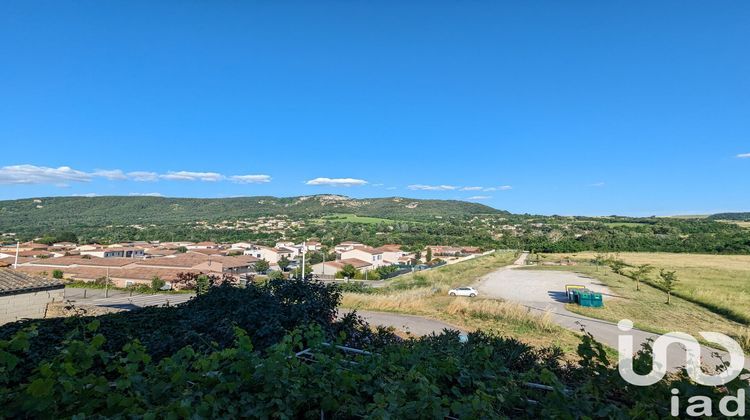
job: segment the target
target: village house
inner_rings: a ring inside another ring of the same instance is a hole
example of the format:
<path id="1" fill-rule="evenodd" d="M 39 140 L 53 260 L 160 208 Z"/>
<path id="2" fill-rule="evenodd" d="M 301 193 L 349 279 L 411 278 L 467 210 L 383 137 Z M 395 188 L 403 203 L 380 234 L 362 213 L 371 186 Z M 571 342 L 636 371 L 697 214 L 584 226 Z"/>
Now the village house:
<path id="1" fill-rule="evenodd" d="M 144 249 L 127 247 L 112 247 L 110 248 L 99 248 L 91 250 L 80 250 L 80 255 L 88 255 L 93 257 L 106 258 L 145 258 L 145 253 Z"/>
<path id="2" fill-rule="evenodd" d="M 334 251 L 339 254 L 353 249 L 357 246 L 364 246 L 364 244 L 357 242 L 350 241 L 346 241 L 339 244 L 334 247 Z"/>
<path id="3" fill-rule="evenodd" d="M 266 260 L 270 265 L 274 265 L 278 266 L 278 261 L 285 257 L 288 259 L 292 259 L 292 252 L 289 250 L 256 245 L 249 249 L 244 252 L 245 255 L 250 255 L 256 258 Z"/>
<path id="4" fill-rule="evenodd" d="M 61 302 L 64 298 L 64 285 L 59 280 L 35 276 L 9 269 L 0 269 L 0 325 L 7 323 L 29 318 L 44 318 L 49 304 L 55 302 Z"/>
<path id="5" fill-rule="evenodd" d="M 381 266 L 390 265 L 383 260 L 383 251 L 367 246 L 357 246 L 349 250 L 342 252 L 340 258 L 341 260 L 348 259 L 356 259 L 367 262 L 376 268 Z"/>
<path id="6" fill-rule="evenodd" d="M 376 268 L 369 262 L 353 258 L 344 259 L 333 261 L 321 262 L 312 266 L 313 274 L 321 276 L 333 276 L 338 272 L 342 270 L 345 265 L 351 265 L 356 269 L 362 271 L 370 270 Z"/>

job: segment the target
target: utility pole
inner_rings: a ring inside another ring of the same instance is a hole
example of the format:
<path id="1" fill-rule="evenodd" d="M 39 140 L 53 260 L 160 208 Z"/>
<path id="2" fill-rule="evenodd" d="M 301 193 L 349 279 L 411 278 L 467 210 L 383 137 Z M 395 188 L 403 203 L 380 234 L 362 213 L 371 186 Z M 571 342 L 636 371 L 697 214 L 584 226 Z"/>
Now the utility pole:
<path id="1" fill-rule="evenodd" d="M 109 267 L 106 268 L 105 288 L 105 298 L 108 298 L 108 294 L 109 276 Z"/>
<path id="2" fill-rule="evenodd" d="M 16 249 L 15 260 L 13 267 L 15 269 L 17 269 L 18 264 L 19 252 L 20 247 L 20 243 L 21 242 L 17 241 L 17 245 Z"/>

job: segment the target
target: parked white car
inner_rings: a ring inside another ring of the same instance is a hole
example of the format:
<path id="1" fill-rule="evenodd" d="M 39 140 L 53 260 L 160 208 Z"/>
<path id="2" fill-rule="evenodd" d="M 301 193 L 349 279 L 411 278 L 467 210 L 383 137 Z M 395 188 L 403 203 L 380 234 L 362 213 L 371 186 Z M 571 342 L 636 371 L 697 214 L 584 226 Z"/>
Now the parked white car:
<path id="1" fill-rule="evenodd" d="M 478 294 L 477 290 L 471 287 L 458 287 L 460 288 L 452 289 L 448 292 L 450 296 L 461 296 L 476 297 Z"/>

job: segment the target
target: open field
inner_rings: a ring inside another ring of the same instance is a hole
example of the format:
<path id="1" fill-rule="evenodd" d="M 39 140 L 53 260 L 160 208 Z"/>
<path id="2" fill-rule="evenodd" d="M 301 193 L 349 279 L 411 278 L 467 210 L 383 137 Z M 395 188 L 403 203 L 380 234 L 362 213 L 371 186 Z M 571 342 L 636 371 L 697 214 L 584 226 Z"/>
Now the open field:
<path id="1" fill-rule="evenodd" d="M 650 284 L 641 284 L 641 291 L 636 291 L 634 280 L 614 273 L 607 267 L 597 267 L 586 262 L 594 257 L 593 253 L 551 254 L 541 256 L 542 260 L 555 261 L 565 257 L 580 261 L 576 266 L 539 266 L 526 269 L 572 271 L 599 279 L 622 299 L 609 300 L 603 309 L 585 308 L 575 305 L 567 305 L 568 309 L 580 314 L 615 322 L 625 318 L 633 320 L 638 328 L 655 332 L 682 331 L 694 334 L 700 331 L 714 331 L 723 332 L 739 339 L 746 348 L 750 348 L 748 336 L 748 323 L 743 321 L 743 317 L 750 317 L 750 293 L 750 256 L 723 256 L 682 254 L 624 253 L 618 256 L 629 264 L 651 264 L 658 269 L 663 268 L 676 271 L 680 282 L 670 305 L 665 304 L 666 293 L 655 286 L 657 274 L 652 272 Z"/>
<path id="2" fill-rule="evenodd" d="M 729 316 L 736 315 L 738 320 L 750 323 L 750 255 L 715 255 L 660 253 L 619 253 L 614 255 L 631 265 L 650 264 L 656 268 L 649 278 L 652 283 L 657 284 L 658 269 L 675 270 L 679 280 L 676 287 L 676 295 L 703 305 L 717 312 L 726 312 Z M 596 254 L 588 252 L 575 254 L 549 254 L 542 258 L 553 261 L 568 257 L 575 259 L 592 260 Z"/>
<path id="3" fill-rule="evenodd" d="M 557 326 L 548 316 L 537 314 L 518 304 L 492 299 L 453 297 L 447 296 L 448 290 L 453 287 L 472 284 L 481 277 L 505 265 L 512 263 L 516 257 L 516 253 L 496 253 L 484 257 L 419 273 L 412 274 L 394 279 L 388 287 L 365 293 L 344 293 L 342 307 L 356 309 L 392 312 L 419 315 L 442 320 L 467 330 L 480 329 L 514 337 L 530 344 L 546 346 L 555 345 L 572 352 L 580 342 L 574 333 Z"/>

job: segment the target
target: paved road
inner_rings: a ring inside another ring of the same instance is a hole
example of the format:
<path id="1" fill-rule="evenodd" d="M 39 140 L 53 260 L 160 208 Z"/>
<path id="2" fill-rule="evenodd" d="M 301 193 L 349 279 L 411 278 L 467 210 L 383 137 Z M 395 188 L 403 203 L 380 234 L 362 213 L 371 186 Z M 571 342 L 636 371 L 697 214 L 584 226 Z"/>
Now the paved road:
<path id="1" fill-rule="evenodd" d="M 618 347 L 618 338 L 621 332 L 615 323 L 596 319 L 576 314 L 566 309 L 565 284 L 582 284 L 594 290 L 601 291 L 605 294 L 604 299 L 606 305 L 607 299 L 617 299 L 610 294 L 606 286 L 594 279 L 569 272 L 557 271 L 547 271 L 519 270 L 525 263 L 528 253 L 523 253 L 512 266 L 504 267 L 481 278 L 475 286 L 483 297 L 490 297 L 516 302 L 537 313 L 550 313 L 556 324 L 579 333 L 582 326 L 599 341 L 615 349 Z M 669 348 L 668 363 L 671 370 L 684 365 L 685 355 L 684 350 L 674 345 Z M 633 336 L 636 349 L 649 338 L 657 338 L 657 334 L 635 329 L 630 332 Z M 721 361 L 711 355 L 716 350 L 703 347 L 702 352 L 703 359 L 711 368 Z M 750 368 L 750 360 L 746 360 L 746 367 Z"/>
<path id="2" fill-rule="evenodd" d="M 444 329 L 457 330 L 461 331 L 459 328 L 438 320 L 417 316 L 400 314 L 385 312 L 363 311 L 357 311 L 357 314 L 363 318 L 372 325 L 380 325 L 388 327 L 394 327 L 397 331 L 406 333 L 407 332 L 417 336 L 429 335 L 434 333 L 439 335 Z M 342 309 L 342 314 L 349 312 L 347 309 Z"/>

